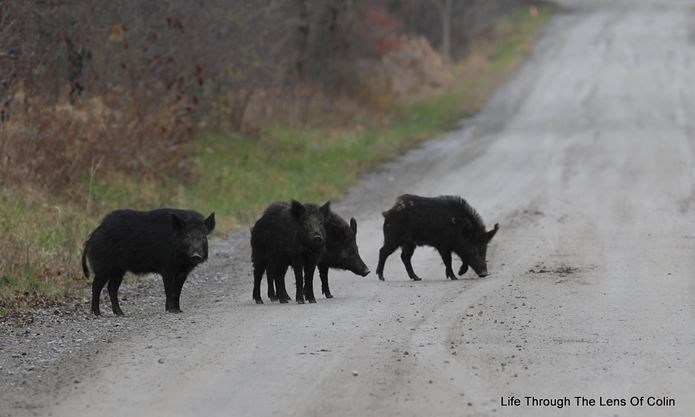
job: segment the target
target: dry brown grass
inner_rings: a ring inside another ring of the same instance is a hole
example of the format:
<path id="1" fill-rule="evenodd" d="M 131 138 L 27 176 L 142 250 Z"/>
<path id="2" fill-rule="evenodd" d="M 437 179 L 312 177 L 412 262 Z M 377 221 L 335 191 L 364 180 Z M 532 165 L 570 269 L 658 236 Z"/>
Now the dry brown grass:
<path id="1" fill-rule="evenodd" d="M 63 191 L 80 182 L 93 177 L 96 171 L 137 172 L 141 175 L 152 176 L 181 162 L 186 156 L 184 144 L 193 138 L 193 131 L 184 110 L 171 106 L 164 108 L 149 107 L 147 98 L 137 94 L 113 94 L 104 98 L 98 97 L 81 100 L 74 105 L 63 99 L 52 105 L 36 97 L 29 97 L 17 91 L 13 105 L 13 113 L 8 121 L 0 124 L 0 186 L 15 186 L 27 184 L 50 191 Z"/>

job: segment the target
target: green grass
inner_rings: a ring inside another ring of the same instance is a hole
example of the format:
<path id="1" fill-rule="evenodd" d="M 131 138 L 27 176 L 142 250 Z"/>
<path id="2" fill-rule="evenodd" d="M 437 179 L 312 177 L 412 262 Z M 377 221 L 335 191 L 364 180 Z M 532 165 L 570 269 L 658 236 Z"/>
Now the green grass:
<path id="1" fill-rule="evenodd" d="M 276 126 L 272 128 L 262 140 L 211 135 L 198 142 L 196 152 L 197 170 L 202 174 L 198 183 L 186 191 L 186 200 L 207 202 L 224 216 L 232 216 L 236 223 L 250 223 L 269 202 L 294 198 L 299 200 L 320 201 L 337 198 L 356 181 L 358 175 L 379 162 L 399 154 L 416 142 L 451 126 L 461 116 L 460 107 L 456 105 L 464 95 L 452 94 L 406 106 L 399 112 L 404 116 L 391 126 L 383 129 L 369 129 L 347 133 L 336 134 L 327 128 L 311 128 L 299 129 Z"/>
<path id="2" fill-rule="evenodd" d="M 524 60 L 548 19 L 550 8 L 542 8 L 540 17 L 531 18 L 525 9 L 501 19 L 492 38 L 480 44 L 476 51 L 485 57 L 484 62 L 445 94 L 414 102 L 400 104 L 391 110 L 381 127 L 361 128 L 348 131 L 325 127 L 298 128 L 283 126 L 271 126 L 258 139 L 211 133 L 191 145 L 192 177 L 183 180 L 173 173 L 169 179 L 152 179 L 110 174 L 86 180 L 69 195 L 49 196 L 25 188 L 0 190 L 0 242 L 3 252 L 0 262 L 0 316 L 38 304 L 49 304 L 73 296 L 81 295 L 87 281 L 81 276 L 80 259 L 83 241 L 105 213 L 118 207 L 149 208 L 165 206 L 185 207 L 207 213 L 213 210 L 218 214 L 218 234 L 251 223 L 270 202 L 293 199 L 318 202 L 337 198 L 356 182 L 359 175 L 382 162 L 402 154 L 420 141 L 452 128 L 461 118 L 477 113 L 499 85 L 505 81 Z"/>
<path id="3" fill-rule="evenodd" d="M 527 9 L 520 9 L 500 19 L 495 30 L 500 41 L 492 48 L 489 56 L 491 63 L 495 69 L 503 69 L 517 66 L 522 61 L 533 46 L 536 36 L 513 36 L 518 33 L 536 34 L 540 28 L 544 27 L 552 13 L 555 11 L 556 7 L 552 5 L 547 5 L 540 8 L 538 17 L 534 18 L 530 17 Z"/>
<path id="4" fill-rule="evenodd" d="M 2 255 L 0 259 L 0 316 L 5 314 L 9 310 L 23 304 L 39 305 L 59 301 L 74 293 L 83 286 L 83 282 L 76 279 L 79 260 L 78 256 L 81 244 L 93 219 L 84 217 L 77 206 L 62 204 L 48 204 L 45 197 L 26 190 L 22 193 L 0 190 L 0 241 L 2 245 Z"/>

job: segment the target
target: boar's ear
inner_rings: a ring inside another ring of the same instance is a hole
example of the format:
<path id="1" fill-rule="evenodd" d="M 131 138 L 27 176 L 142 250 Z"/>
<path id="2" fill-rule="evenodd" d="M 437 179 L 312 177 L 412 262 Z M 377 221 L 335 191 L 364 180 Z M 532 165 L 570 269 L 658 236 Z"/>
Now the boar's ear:
<path id="1" fill-rule="evenodd" d="M 355 219 L 353 218 L 351 218 L 350 221 L 350 227 L 355 235 L 357 234 L 357 223 Z"/>
<path id="2" fill-rule="evenodd" d="M 306 209 L 302 204 L 295 200 L 292 200 L 291 205 L 291 212 L 292 216 L 298 219 L 303 215 Z"/>
<path id="3" fill-rule="evenodd" d="M 172 213 L 171 215 L 172 221 L 172 225 L 175 231 L 179 232 L 183 231 L 186 225 L 186 220 L 184 219 L 180 216 L 178 214 Z"/>
<path id="4" fill-rule="evenodd" d="M 205 225 L 207 229 L 208 233 L 208 234 L 212 232 L 215 228 L 216 223 L 215 218 L 215 214 L 213 211 L 205 220 Z"/>
<path id="5" fill-rule="evenodd" d="M 331 210 L 330 206 L 331 202 L 329 201 L 327 201 L 324 205 L 320 207 L 320 211 L 326 220 L 329 218 Z"/>
<path id="6" fill-rule="evenodd" d="M 486 233 L 486 241 L 489 242 L 495 235 L 499 229 L 499 225 L 497 222 L 494 226 L 494 228 Z"/>

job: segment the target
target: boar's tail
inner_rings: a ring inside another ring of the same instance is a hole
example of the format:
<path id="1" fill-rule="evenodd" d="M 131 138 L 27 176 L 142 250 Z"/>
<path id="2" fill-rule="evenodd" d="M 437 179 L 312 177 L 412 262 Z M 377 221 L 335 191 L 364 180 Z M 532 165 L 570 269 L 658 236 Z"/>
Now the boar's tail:
<path id="1" fill-rule="evenodd" d="M 84 246 L 82 254 L 81 262 L 82 264 L 82 268 L 85 278 L 89 278 L 90 272 L 89 274 L 89 269 L 87 263 L 87 246 L 89 241 L 87 241 Z"/>

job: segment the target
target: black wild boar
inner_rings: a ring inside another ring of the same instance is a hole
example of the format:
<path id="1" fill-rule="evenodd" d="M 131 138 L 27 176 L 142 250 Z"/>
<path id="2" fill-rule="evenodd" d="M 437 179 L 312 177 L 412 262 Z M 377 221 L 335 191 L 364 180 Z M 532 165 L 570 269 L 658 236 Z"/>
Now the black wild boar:
<path id="1" fill-rule="evenodd" d="M 406 194 L 398 197 L 394 206 L 383 214 L 385 219 L 383 228 L 384 236 L 384 245 L 380 250 L 377 271 L 380 280 L 384 280 L 383 272 L 385 261 L 397 248 L 401 247 L 401 258 L 411 280 L 420 280 L 413 270 L 411 260 L 416 246 L 428 245 L 437 249 L 446 267 L 446 276 L 453 280 L 457 279 L 452 269 L 452 252 L 458 255 L 463 262 L 458 275 L 465 273 L 469 264 L 480 277 L 488 276 L 486 260 L 487 245 L 499 229 L 498 223 L 491 231 L 486 231 L 483 221 L 478 214 L 464 199 L 454 196 L 444 196 L 429 198 Z"/>
<path id="2" fill-rule="evenodd" d="M 364 277 L 370 273 L 369 269 L 364 263 L 360 256 L 356 242 L 357 224 L 355 219 L 351 217 L 349 226 L 342 217 L 331 211 L 326 226 L 327 241 L 326 242 L 326 251 L 318 264 L 318 268 L 322 286 L 322 292 L 326 298 L 332 298 L 328 283 L 328 272 L 329 268 L 348 270 L 356 274 Z"/>
<path id="3" fill-rule="evenodd" d="M 360 257 L 356 242 L 357 225 L 356 220 L 352 218 L 349 225 L 343 218 L 331 211 L 328 219 L 325 224 L 326 234 L 326 250 L 318 264 L 318 268 L 321 280 L 322 288 L 322 293 L 328 298 L 333 298 L 328 285 L 328 272 L 329 268 L 348 270 L 358 275 L 365 276 L 369 274 L 369 270 Z M 272 280 L 268 280 L 268 284 L 269 288 L 274 285 Z M 305 296 L 310 287 L 305 287 Z"/>
<path id="4" fill-rule="evenodd" d="M 118 290 L 124 275 L 128 271 L 136 274 L 157 273 L 162 276 L 166 295 L 165 309 L 169 312 L 180 313 L 180 296 L 182 287 L 192 268 L 208 259 L 208 246 L 207 237 L 215 228 L 214 212 L 206 219 L 198 212 L 164 208 L 146 212 L 127 210 L 117 210 L 107 215 L 86 241 L 82 257 L 82 265 L 85 276 L 89 277 L 88 260 L 95 275 L 92 287 L 92 312 L 96 315 L 100 315 L 99 298 L 102 288 L 108 283 L 108 291 L 114 315 L 123 315 L 118 299 Z"/>
<path id="5" fill-rule="evenodd" d="M 302 204 L 293 200 L 290 204 L 280 202 L 270 205 L 251 230 L 252 261 L 254 278 L 253 299 L 259 304 L 263 303 L 260 294 L 260 285 L 264 271 L 268 280 L 268 297 L 273 301 L 278 299 L 285 304 L 290 298 L 285 288 L 284 277 L 289 266 L 293 268 L 296 284 L 296 303 L 304 304 L 304 296 L 311 304 L 316 302 L 313 292 L 313 274 L 326 246 L 325 222 L 330 213 L 330 201 L 319 207 L 312 204 Z M 309 288 L 305 293 L 304 287 Z"/>

